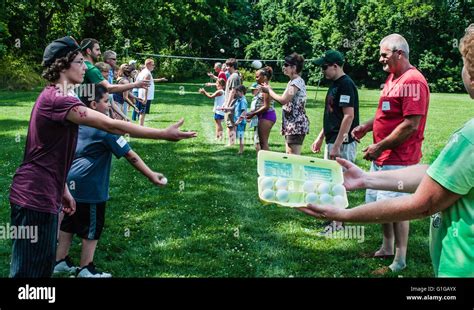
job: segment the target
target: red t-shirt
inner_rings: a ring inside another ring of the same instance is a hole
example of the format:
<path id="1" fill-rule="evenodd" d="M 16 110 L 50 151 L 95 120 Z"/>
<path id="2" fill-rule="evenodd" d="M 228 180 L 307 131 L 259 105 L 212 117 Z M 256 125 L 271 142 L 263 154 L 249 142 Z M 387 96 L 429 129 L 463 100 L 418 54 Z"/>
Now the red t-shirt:
<path id="1" fill-rule="evenodd" d="M 374 161 L 378 165 L 411 165 L 419 163 L 422 156 L 421 148 L 424 137 L 424 132 L 429 103 L 429 88 L 425 78 L 416 68 L 412 67 L 397 79 L 393 80 L 393 74 L 389 74 L 382 91 L 373 125 L 373 137 L 374 143 L 378 143 L 392 133 L 398 125 L 404 121 L 404 117 L 411 115 L 422 115 L 418 129 L 405 141 L 397 147 L 393 149 L 386 150 Z"/>
<path id="2" fill-rule="evenodd" d="M 47 86 L 41 93 L 33 107 L 29 124 L 23 161 L 14 176 L 10 191 L 10 202 L 19 206 L 41 212 L 57 214 L 61 204 L 67 176 L 73 160 L 77 142 L 78 126 L 66 119 L 69 110 L 76 106 L 84 105 L 78 98 L 71 96 L 66 96 L 59 94 L 54 86 Z"/>
<path id="3" fill-rule="evenodd" d="M 218 75 L 218 78 L 221 79 L 221 78 L 225 80 L 227 83 L 227 77 L 224 71 L 220 71 Z"/>

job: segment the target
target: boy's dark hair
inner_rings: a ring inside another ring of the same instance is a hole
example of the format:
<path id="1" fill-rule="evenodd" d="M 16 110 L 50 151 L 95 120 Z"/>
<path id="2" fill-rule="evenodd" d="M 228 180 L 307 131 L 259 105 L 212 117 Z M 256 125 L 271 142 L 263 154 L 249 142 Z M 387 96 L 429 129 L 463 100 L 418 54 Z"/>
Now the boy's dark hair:
<path id="1" fill-rule="evenodd" d="M 246 94 L 246 90 L 247 90 L 245 86 L 244 85 L 240 85 L 236 87 L 235 90 L 241 92 L 245 95 Z"/>
<path id="2" fill-rule="evenodd" d="M 98 40 L 91 38 L 86 38 L 82 40 L 80 45 L 83 49 L 83 53 L 85 56 L 87 49 L 88 49 L 92 50 L 95 44 L 99 45 L 99 44 Z"/>
<path id="3" fill-rule="evenodd" d="M 226 65 L 228 67 L 234 67 L 232 68 L 237 69 L 237 60 L 234 58 L 229 58 L 228 60 L 227 58 Z"/>
<path id="4" fill-rule="evenodd" d="M 303 69 L 304 60 L 303 56 L 300 55 L 296 53 L 292 53 L 291 55 L 285 57 L 285 62 L 290 64 L 296 66 L 296 69 L 297 73 L 301 73 L 301 72 Z"/>
<path id="5" fill-rule="evenodd" d="M 60 73 L 62 70 L 66 70 L 70 68 L 73 61 L 80 51 L 72 51 L 74 52 L 69 52 L 65 57 L 57 58 L 52 64 L 45 68 L 41 76 L 50 82 L 54 82 L 57 81 L 60 77 Z"/>
<path id="6" fill-rule="evenodd" d="M 80 95 L 79 99 L 89 108 L 93 100 L 97 103 L 103 98 L 104 94 L 105 94 L 109 93 L 106 87 L 100 84 L 82 84 L 79 89 L 79 93 Z M 89 93 L 92 89 L 93 93 Z"/>

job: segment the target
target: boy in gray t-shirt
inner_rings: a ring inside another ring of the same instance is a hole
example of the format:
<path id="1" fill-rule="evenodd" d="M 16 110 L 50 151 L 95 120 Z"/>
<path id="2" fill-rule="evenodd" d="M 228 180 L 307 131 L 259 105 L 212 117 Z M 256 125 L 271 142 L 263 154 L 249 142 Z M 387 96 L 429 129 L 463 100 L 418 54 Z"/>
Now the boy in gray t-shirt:
<path id="1" fill-rule="evenodd" d="M 72 215 L 65 215 L 60 227 L 59 240 L 56 256 L 56 264 L 53 273 L 68 272 L 76 272 L 76 277 L 90 277 L 94 278 L 111 277 L 111 274 L 98 271 L 93 264 L 94 253 L 105 223 L 105 210 L 106 202 L 109 198 L 109 184 L 112 153 L 118 158 L 125 156 L 130 163 L 153 183 L 157 185 L 164 185 L 168 182 L 163 175 L 152 171 L 130 147 L 124 137 L 113 134 L 87 126 L 81 125 L 79 129 L 78 141 L 74 160 L 67 178 L 67 183 L 70 191 L 76 202 L 76 212 Z M 108 108 L 108 94 L 106 88 L 96 83 L 94 98 L 82 97 L 81 101 L 90 108 L 105 114 Z M 82 247 L 80 268 L 75 267 L 68 255 L 69 250 L 74 233 L 82 239 Z"/>

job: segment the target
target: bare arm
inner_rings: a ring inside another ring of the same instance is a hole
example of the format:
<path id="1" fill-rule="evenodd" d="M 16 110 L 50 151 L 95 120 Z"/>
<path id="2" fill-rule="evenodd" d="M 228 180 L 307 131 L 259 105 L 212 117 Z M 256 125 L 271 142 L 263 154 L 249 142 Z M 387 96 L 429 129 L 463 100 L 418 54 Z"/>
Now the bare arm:
<path id="1" fill-rule="evenodd" d="M 429 166 L 427 165 L 414 165 L 404 168 L 395 170 L 381 171 L 365 172 L 356 165 L 342 158 L 336 158 L 337 162 L 344 168 L 344 185 L 347 190 L 368 189 L 385 190 L 389 191 L 406 192 L 412 193 L 416 191 Z"/>
<path id="2" fill-rule="evenodd" d="M 254 111 L 247 113 L 247 117 L 250 118 L 251 118 L 256 115 L 259 115 L 266 112 L 270 107 L 270 95 L 266 93 L 264 93 L 262 94 L 263 100 L 263 106 L 262 106 L 258 109 Z"/>
<path id="3" fill-rule="evenodd" d="M 446 209 L 453 205 L 461 196 L 446 189 L 435 181 L 426 174 L 417 190 L 413 195 L 378 201 L 350 209 L 342 209 L 331 207 L 308 206 L 307 208 L 302 208 L 302 211 L 312 216 L 319 218 L 329 219 L 347 222 L 380 223 L 397 222 L 426 217 Z"/>
<path id="4" fill-rule="evenodd" d="M 334 145 L 330 152 L 329 157 L 331 159 L 335 159 L 335 158 L 340 156 L 340 149 L 344 141 L 348 139 L 348 134 L 354 118 L 354 108 L 352 107 L 346 107 L 342 109 L 344 114 L 341 124 L 338 135 L 334 143 Z"/>
<path id="5" fill-rule="evenodd" d="M 206 90 L 202 89 L 202 93 L 200 88 L 200 92 L 206 96 L 207 97 L 211 99 L 212 99 L 218 96 L 222 95 L 222 91 L 220 90 L 217 91 L 212 94 L 209 94 Z"/>
<path id="6" fill-rule="evenodd" d="M 113 111 L 120 116 L 123 120 L 130 121 L 130 120 L 122 111 L 117 105 L 114 101 L 111 101 L 110 105 Z"/>
<path id="7" fill-rule="evenodd" d="M 134 96 L 129 92 L 131 91 L 126 91 L 122 93 L 124 94 L 123 95 L 124 101 L 136 111 L 138 111 L 138 109 L 130 98 L 131 97 L 133 98 Z M 128 84 L 130 83 L 125 80 L 123 80 L 123 84 Z"/>
<path id="8" fill-rule="evenodd" d="M 141 158 L 137 153 L 132 150 L 130 150 L 125 156 L 125 157 L 134 168 L 140 172 L 146 177 L 153 183 L 157 185 L 164 185 L 161 180 L 165 177 L 164 176 L 163 174 L 152 171 Z"/>
<path id="9" fill-rule="evenodd" d="M 147 89 L 149 85 L 149 81 L 144 80 L 142 81 L 138 81 L 134 83 L 124 84 L 111 84 L 106 80 L 104 80 L 99 83 L 100 84 L 108 89 L 106 90 L 110 93 L 118 93 L 126 91 L 135 88 L 145 88 Z"/>
<path id="10" fill-rule="evenodd" d="M 365 123 L 354 128 L 351 133 L 352 137 L 358 142 L 369 132 L 373 130 L 373 124 L 374 120 L 373 118 L 371 119 Z"/>
<path id="11" fill-rule="evenodd" d="M 157 129 L 140 126 L 131 123 L 111 119 L 103 114 L 94 110 L 88 108 L 84 106 L 76 106 L 69 111 L 67 115 L 67 120 L 79 125 L 85 125 L 106 131 L 110 133 L 121 135 L 128 133 L 133 137 L 153 139 L 160 139 L 172 141 L 178 141 L 184 139 L 197 137 L 196 132 L 183 132 L 178 129 L 184 123 L 184 119 L 181 120 L 165 129 Z"/>
<path id="12" fill-rule="evenodd" d="M 379 157 L 382 152 L 386 150 L 395 148 L 407 140 L 411 135 L 417 131 L 422 115 L 411 115 L 405 117 L 402 123 L 399 124 L 391 133 L 391 134 L 381 141 L 375 144 L 370 144 L 367 148 L 363 150 L 364 154 L 363 158 L 367 160 L 375 160 Z"/>
<path id="13" fill-rule="evenodd" d="M 273 89 L 268 86 L 262 86 L 261 89 L 264 92 L 269 94 L 271 98 L 272 98 L 277 101 L 281 104 L 284 105 L 288 104 L 292 100 L 298 89 L 296 86 L 292 85 L 284 91 L 283 95 L 279 95 L 274 92 Z"/>

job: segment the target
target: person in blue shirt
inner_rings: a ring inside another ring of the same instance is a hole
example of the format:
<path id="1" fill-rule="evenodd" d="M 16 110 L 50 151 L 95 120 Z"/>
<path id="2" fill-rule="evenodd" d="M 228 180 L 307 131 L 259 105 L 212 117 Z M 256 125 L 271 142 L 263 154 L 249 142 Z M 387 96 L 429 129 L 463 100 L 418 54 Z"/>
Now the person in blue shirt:
<path id="1" fill-rule="evenodd" d="M 234 121 L 236 126 L 234 127 L 236 131 L 236 138 L 239 139 L 239 150 L 238 154 L 242 156 L 244 149 L 244 137 L 246 125 L 246 119 L 248 103 L 245 97 L 246 92 L 246 88 L 243 84 L 236 87 L 235 101 L 230 109 L 234 111 Z"/>
<path id="2" fill-rule="evenodd" d="M 244 137 L 246 125 L 247 108 L 248 104 L 245 96 L 246 92 L 246 88 L 244 85 L 240 85 L 235 88 L 235 98 L 229 107 L 222 107 L 218 109 L 227 112 L 233 111 L 234 117 L 235 126 L 233 127 L 236 132 L 236 138 L 238 138 L 240 143 L 238 155 L 242 155 L 244 150 Z"/>
<path id="3" fill-rule="evenodd" d="M 56 254 L 56 264 L 53 273 L 68 272 L 76 272 L 76 277 L 111 277 L 111 273 L 99 272 L 94 265 L 93 260 L 96 247 L 104 227 L 106 202 L 109 198 L 109 183 L 112 154 L 118 158 L 125 157 L 129 162 L 133 166 L 151 181 L 155 185 L 164 186 L 167 182 L 166 178 L 160 173 L 152 171 L 143 161 L 138 154 L 133 151 L 123 136 L 113 134 L 91 127 L 80 125 L 79 130 L 78 141 L 74 160 L 67 178 L 67 183 L 70 191 L 76 202 L 76 212 L 72 215 L 65 215 L 60 227 L 58 248 Z M 95 83 L 93 96 L 80 97 L 81 101 L 93 110 L 106 114 L 108 107 L 108 93 L 106 87 Z M 82 248 L 80 264 L 80 268 L 75 267 L 68 255 L 74 233 L 82 239 Z"/>

